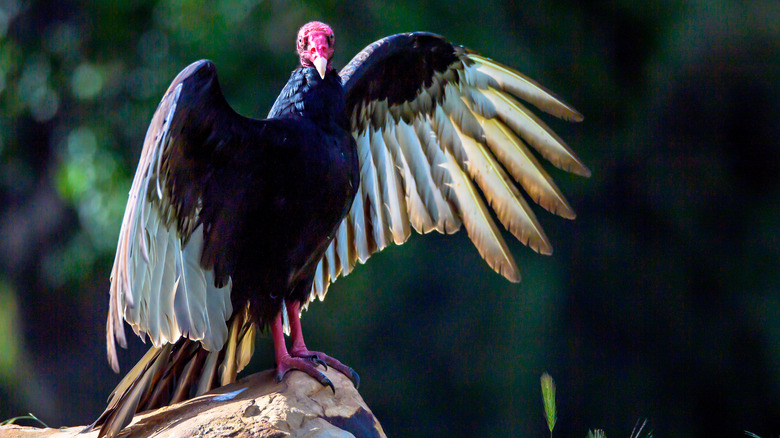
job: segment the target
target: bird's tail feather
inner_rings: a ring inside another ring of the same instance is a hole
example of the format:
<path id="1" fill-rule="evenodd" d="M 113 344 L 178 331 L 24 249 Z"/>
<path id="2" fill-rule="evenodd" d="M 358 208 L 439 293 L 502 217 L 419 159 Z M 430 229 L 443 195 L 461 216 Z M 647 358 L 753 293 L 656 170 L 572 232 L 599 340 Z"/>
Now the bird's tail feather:
<path id="1" fill-rule="evenodd" d="M 100 427 L 99 437 L 114 437 L 131 422 L 136 413 L 174 404 L 203 394 L 215 388 L 234 382 L 238 374 L 250 360 L 254 349 L 256 326 L 248 317 L 247 312 L 238 312 L 230 319 L 228 339 L 221 350 L 212 352 L 205 350 L 199 342 L 181 338 L 174 344 L 168 344 L 161 347 L 152 347 L 120 382 L 111 394 L 106 409 L 95 422 L 86 428 L 84 432 Z"/>

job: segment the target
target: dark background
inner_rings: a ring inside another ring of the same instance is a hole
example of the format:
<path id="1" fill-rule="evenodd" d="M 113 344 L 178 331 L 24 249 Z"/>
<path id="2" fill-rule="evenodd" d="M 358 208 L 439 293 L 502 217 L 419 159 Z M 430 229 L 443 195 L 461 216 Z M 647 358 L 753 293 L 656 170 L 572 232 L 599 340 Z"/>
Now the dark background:
<path id="1" fill-rule="evenodd" d="M 362 374 L 361 393 L 390 436 L 546 436 L 538 380 L 545 369 L 557 380 L 560 417 L 554 436 L 584 437 L 589 428 L 604 428 L 610 437 L 627 437 L 638 418 L 645 418 L 657 437 L 742 436 L 745 429 L 765 437 L 780 435 L 780 12 L 777 1 L 709 2 L 447 1 L 443 0 L 322 2 L 228 0 L 215 2 L 133 0 L 122 2 L 0 0 L 0 420 L 31 412 L 52 426 L 87 424 L 98 415 L 118 378 L 106 364 L 104 331 L 109 274 L 126 197 L 149 120 L 166 87 L 178 71 L 199 57 L 215 60 L 227 99 L 243 114 L 263 117 L 295 65 L 294 36 L 299 26 L 314 18 L 330 23 L 337 34 L 336 66 L 342 66 L 366 44 L 389 34 L 417 30 L 433 31 L 524 72 L 564 97 L 585 115 L 585 123 L 572 125 L 544 117 L 594 171 L 588 180 L 547 167 L 579 214 L 573 223 L 536 209 L 556 252 L 543 258 L 514 241 L 510 244 L 523 274 L 522 284 L 510 284 L 487 268 L 464 234 L 413 236 L 406 245 L 385 250 L 332 287 L 325 303 L 314 303 L 303 319 L 309 347 L 332 353 Z M 257 347 L 252 372 L 273 366 L 271 341 L 263 336 Z M 119 357 L 125 373 L 148 347 L 135 340 Z"/>

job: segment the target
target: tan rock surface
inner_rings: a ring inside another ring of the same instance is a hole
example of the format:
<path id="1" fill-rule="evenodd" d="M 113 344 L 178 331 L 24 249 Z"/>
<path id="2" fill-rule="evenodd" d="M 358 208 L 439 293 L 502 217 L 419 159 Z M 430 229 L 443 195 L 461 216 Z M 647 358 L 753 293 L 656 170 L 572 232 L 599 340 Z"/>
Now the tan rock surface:
<path id="1" fill-rule="evenodd" d="M 233 384 L 218 389 L 211 393 L 174 405 L 137 415 L 120 436 L 125 437 L 229 437 L 233 438 L 256 437 L 274 438 L 288 437 L 297 438 L 386 437 L 381 426 L 348 378 L 335 370 L 329 369 L 326 373 L 336 387 L 335 396 L 329 387 L 324 387 L 306 374 L 299 372 L 290 372 L 280 384 L 275 382 L 273 369 L 246 377 Z M 9 425 L 0 427 L 0 438 L 15 437 L 25 438 L 58 437 L 95 438 L 98 431 L 83 434 L 78 434 L 85 426 L 73 427 L 65 429 L 46 429 Z"/>

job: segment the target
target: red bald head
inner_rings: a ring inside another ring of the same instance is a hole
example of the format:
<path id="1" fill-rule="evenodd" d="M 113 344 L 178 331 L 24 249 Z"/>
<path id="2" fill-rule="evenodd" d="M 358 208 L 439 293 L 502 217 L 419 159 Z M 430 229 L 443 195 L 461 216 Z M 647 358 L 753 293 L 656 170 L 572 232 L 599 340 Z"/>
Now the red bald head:
<path id="1" fill-rule="evenodd" d="M 297 51 L 300 58 L 300 62 L 303 67 L 316 67 L 321 77 L 324 77 L 326 71 L 331 68 L 331 58 L 334 52 L 335 37 L 331 28 L 327 25 L 317 21 L 307 23 L 299 30 L 297 40 Z"/>

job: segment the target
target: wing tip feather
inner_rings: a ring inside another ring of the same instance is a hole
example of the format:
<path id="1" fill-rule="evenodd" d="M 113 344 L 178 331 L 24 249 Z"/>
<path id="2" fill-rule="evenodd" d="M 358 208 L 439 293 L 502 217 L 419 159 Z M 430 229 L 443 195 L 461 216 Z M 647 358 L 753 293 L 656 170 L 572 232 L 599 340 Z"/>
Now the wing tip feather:
<path id="1" fill-rule="evenodd" d="M 509 281 L 513 283 L 520 283 L 521 281 L 521 274 L 520 274 L 518 269 L 516 267 L 515 269 L 511 271 L 508 273 L 502 273 L 505 278 Z"/>
<path id="2" fill-rule="evenodd" d="M 509 83 L 503 84 L 516 95 L 531 103 L 542 111 L 569 122 L 582 122 L 585 118 L 578 110 L 557 95 L 529 77 L 512 68 L 476 53 L 472 52 L 467 55 L 469 59 L 487 67 L 498 73 L 494 80 L 506 74 L 513 80 Z M 528 86 L 517 85 L 517 82 Z"/>

